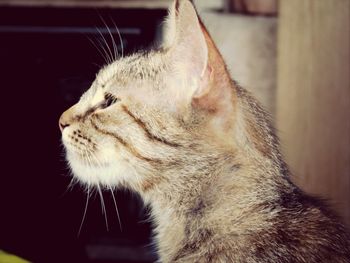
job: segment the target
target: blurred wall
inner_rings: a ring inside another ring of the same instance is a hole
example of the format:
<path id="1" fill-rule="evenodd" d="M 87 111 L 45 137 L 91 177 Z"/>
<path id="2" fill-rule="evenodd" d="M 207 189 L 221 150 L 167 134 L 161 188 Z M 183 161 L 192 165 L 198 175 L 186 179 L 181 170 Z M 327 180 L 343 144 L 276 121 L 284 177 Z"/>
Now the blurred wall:
<path id="1" fill-rule="evenodd" d="M 276 74 L 276 42 L 277 21 L 276 17 L 256 16 L 227 13 L 222 12 L 223 1 L 197 0 L 195 3 L 204 22 L 215 41 L 225 60 L 232 77 L 242 86 L 252 92 L 270 113 L 274 116 L 275 108 Z"/>
<path id="2" fill-rule="evenodd" d="M 295 175 L 294 179 L 305 191 L 329 198 L 350 227 L 350 0 L 306 0 L 300 1 L 280 0 L 280 6 L 279 36 L 278 83 L 277 123 L 285 155 Z"/>

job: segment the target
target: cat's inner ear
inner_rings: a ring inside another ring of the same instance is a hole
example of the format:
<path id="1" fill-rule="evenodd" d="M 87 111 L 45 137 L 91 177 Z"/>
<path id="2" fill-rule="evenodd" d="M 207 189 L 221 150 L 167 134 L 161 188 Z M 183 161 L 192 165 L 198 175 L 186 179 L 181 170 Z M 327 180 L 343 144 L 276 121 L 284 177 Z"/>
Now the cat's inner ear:
<path id="1" fill-rule="evenodd" d="M 207 68 L 208 56 L 208 49 L 204 35 L 201 29 L 201 26 L 195 8 L 189 0 L 176 0 L 172 6 L 168 20 L 168 24 L 166 40 L 166 46 L 168 46 L 173 64 L 176 68 L 176 71 L 189 78 L 199 79 L 203 77 Z M 190 80 L 188 81 L 195 81 L 194 79 Z"/>

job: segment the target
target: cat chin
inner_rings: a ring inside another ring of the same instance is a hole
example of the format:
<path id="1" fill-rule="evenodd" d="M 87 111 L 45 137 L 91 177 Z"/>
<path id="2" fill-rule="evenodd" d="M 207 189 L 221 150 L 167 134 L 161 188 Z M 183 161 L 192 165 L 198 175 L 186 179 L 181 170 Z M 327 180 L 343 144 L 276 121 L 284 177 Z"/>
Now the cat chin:
<path id="1" fill-rule="evenodd" d="M 113 164 L 105 162 L 105 163 L 98 165 L 89 165 L 85 163 L 78 157 L 71 153 L 67 152 L 67 159 L 70 167 L 75 177 L 82 183 L 89 186 L 96 186 L 115 187 L 120 185 L 124 185 L 128 182 L 132 181 L 131 177 L 132 178 L 137 178 L 136 174 L 133 169 L 121 161 L 114 160 Z"/>

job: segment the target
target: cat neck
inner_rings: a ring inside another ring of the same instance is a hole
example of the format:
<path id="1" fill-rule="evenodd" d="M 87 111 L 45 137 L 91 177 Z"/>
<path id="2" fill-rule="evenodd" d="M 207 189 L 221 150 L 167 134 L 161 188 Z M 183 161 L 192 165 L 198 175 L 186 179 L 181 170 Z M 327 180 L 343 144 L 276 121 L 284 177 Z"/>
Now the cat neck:
<path id="1" fill-rule="evenodd" d="M 252 164 L 239 162 L 235 155 L 212 164 L 211 170 L 207 171 L 200 169 L 190 175 L 179 174 L 175 181 L 170 182 L 166 181 L 142 196 L 151 207 L 153 221 L 155 225 L 155 236 L 161 258 L 165 262 L 169 262 L 189 242 L 194 242 L 198 235 L 210 235 L 210 233 L 225 233 L 225 225 L 230 225 L 237 235 L 244 234 L 250 231 L 254 231 L 257 226 L 256 222 L 259 218 L 260 227 L 264 227 L 264 222 L 268 222 L 268 218 L 264 219 L 262 215 L 256 212 L 256 206 L 278 198 L 270 193 L 277 191 L 271 191 L 271 187 L 275 187 L 284 180 L 281 176 L 280 180 L 266 172 L 268 165 L 260 168 Z M 230 218 L 236 219 L 235 227 L 232 222 L 225 222 Z"/>
<path id="2" fill-rule="evenodd" d="M 149 192 L 143 194 L 145 201 L 150 205 L 152 212 L 152 217 L 155 227 L 154 231 L 155 235 L 155 239 L 162 262 L 171 262 L 184 244 L 184 240 L 190 240 L 186 237 L 196 234 L 200 230 L 192 225 L 197 223 L 203 227 L 203 217 L 204 213 L 209 214 L 213 207 L 217 206 L 218 198 L 217 194 L 224 183 L 225 177 L 234 176 L 235 172 L 240 168 L 227 160 L 212 165 L 210 171 L 201 169 L 197 166 L 197 171 L 190 175 L 178 174 L 175 182 L 165 182 L 156 187 Z"/>
<path id="3" fill-rule="evenodd" d="M 182 246 L 190 246 L 190 244 L 183 244 L 184 240 L 191 243 L 191 236 L 195 240 L 198 235 L 210 235 L 207 233 L 216 233 L 221 235 L 232 234 L 239 236 L 245 236 L 249 233 L 257 231 L 257 227 L 262 228 L 267 225 L 273 213 L 262 213 L 260 208 L 279 199 L 279 190 L 293 191 L 293 185 L 288 178 L 288 170 L 281 157 L 277 140 L 270 125 L 265 113 L 248 94 L 243 92 L 238 92 L 240 104 L 235 116 L 234 138 L 228 149 L 222 146 L 215 148 L 203 148 L 191 150 L 184 156 L 182 169 L 177 168 L 165 174 L 158 173 L 154 184 L 141 193 L 146 203 L 150 204 L 155 225 L 156 240 L 159 247 L 160 254 L 164 262 L 169 262 Z M 230 233 L 225 233 L 225 228 L 228 224 Z M 185 163 L 188 159 L 192 162 Z M 216 238 L 211 236 L 211 240 Z"/>

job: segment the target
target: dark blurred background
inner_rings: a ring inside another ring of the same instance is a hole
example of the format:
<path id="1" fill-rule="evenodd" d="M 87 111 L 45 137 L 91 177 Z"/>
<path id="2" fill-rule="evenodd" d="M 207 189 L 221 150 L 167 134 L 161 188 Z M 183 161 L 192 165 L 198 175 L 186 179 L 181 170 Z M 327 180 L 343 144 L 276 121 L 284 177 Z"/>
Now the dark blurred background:
<path id="1" fill-rule="evenodd" d="M 79 185 L 67 190 L 71 177 L 64 160 L 58 125 L 59 115 L 70 106 L 77 102 L 81 94 L 88 89 L 98 70 L 105 62 L 91 40 L 99 47 L 104 37 L 112 47 L 109 33 L 103 21 L 109 26 L 121 53 L 121 45 L 114 22 L 118 25 L 122 37 L 125 54 L 147 47 L 156 41 L 160 28 L 160 23 L 166 13 L 164 8 L 143 9 L 139 8 L 71 7 L 11 6 L 0 6 L 0 61 L 2 122 L 1 126 L 2 150 L 0 194 L 0 248 L 23 257 L 34 262 L 152 262 L 157 258 L 150 244 L 150 223 L 145 222 L 147 211 L 143 208 L 138 196 L 122 190 L 115 193 L 121 219 L 122 231 L 119 225 L 112 198 L 109 192 L 104 193 L 109 230 L 106 229 L 105 219 L 101 212 L 100 197 L 94 194 L 90 197 L 87 213 L 79 236 L 78 233 L 84 210 L 87 195 Z"/>

